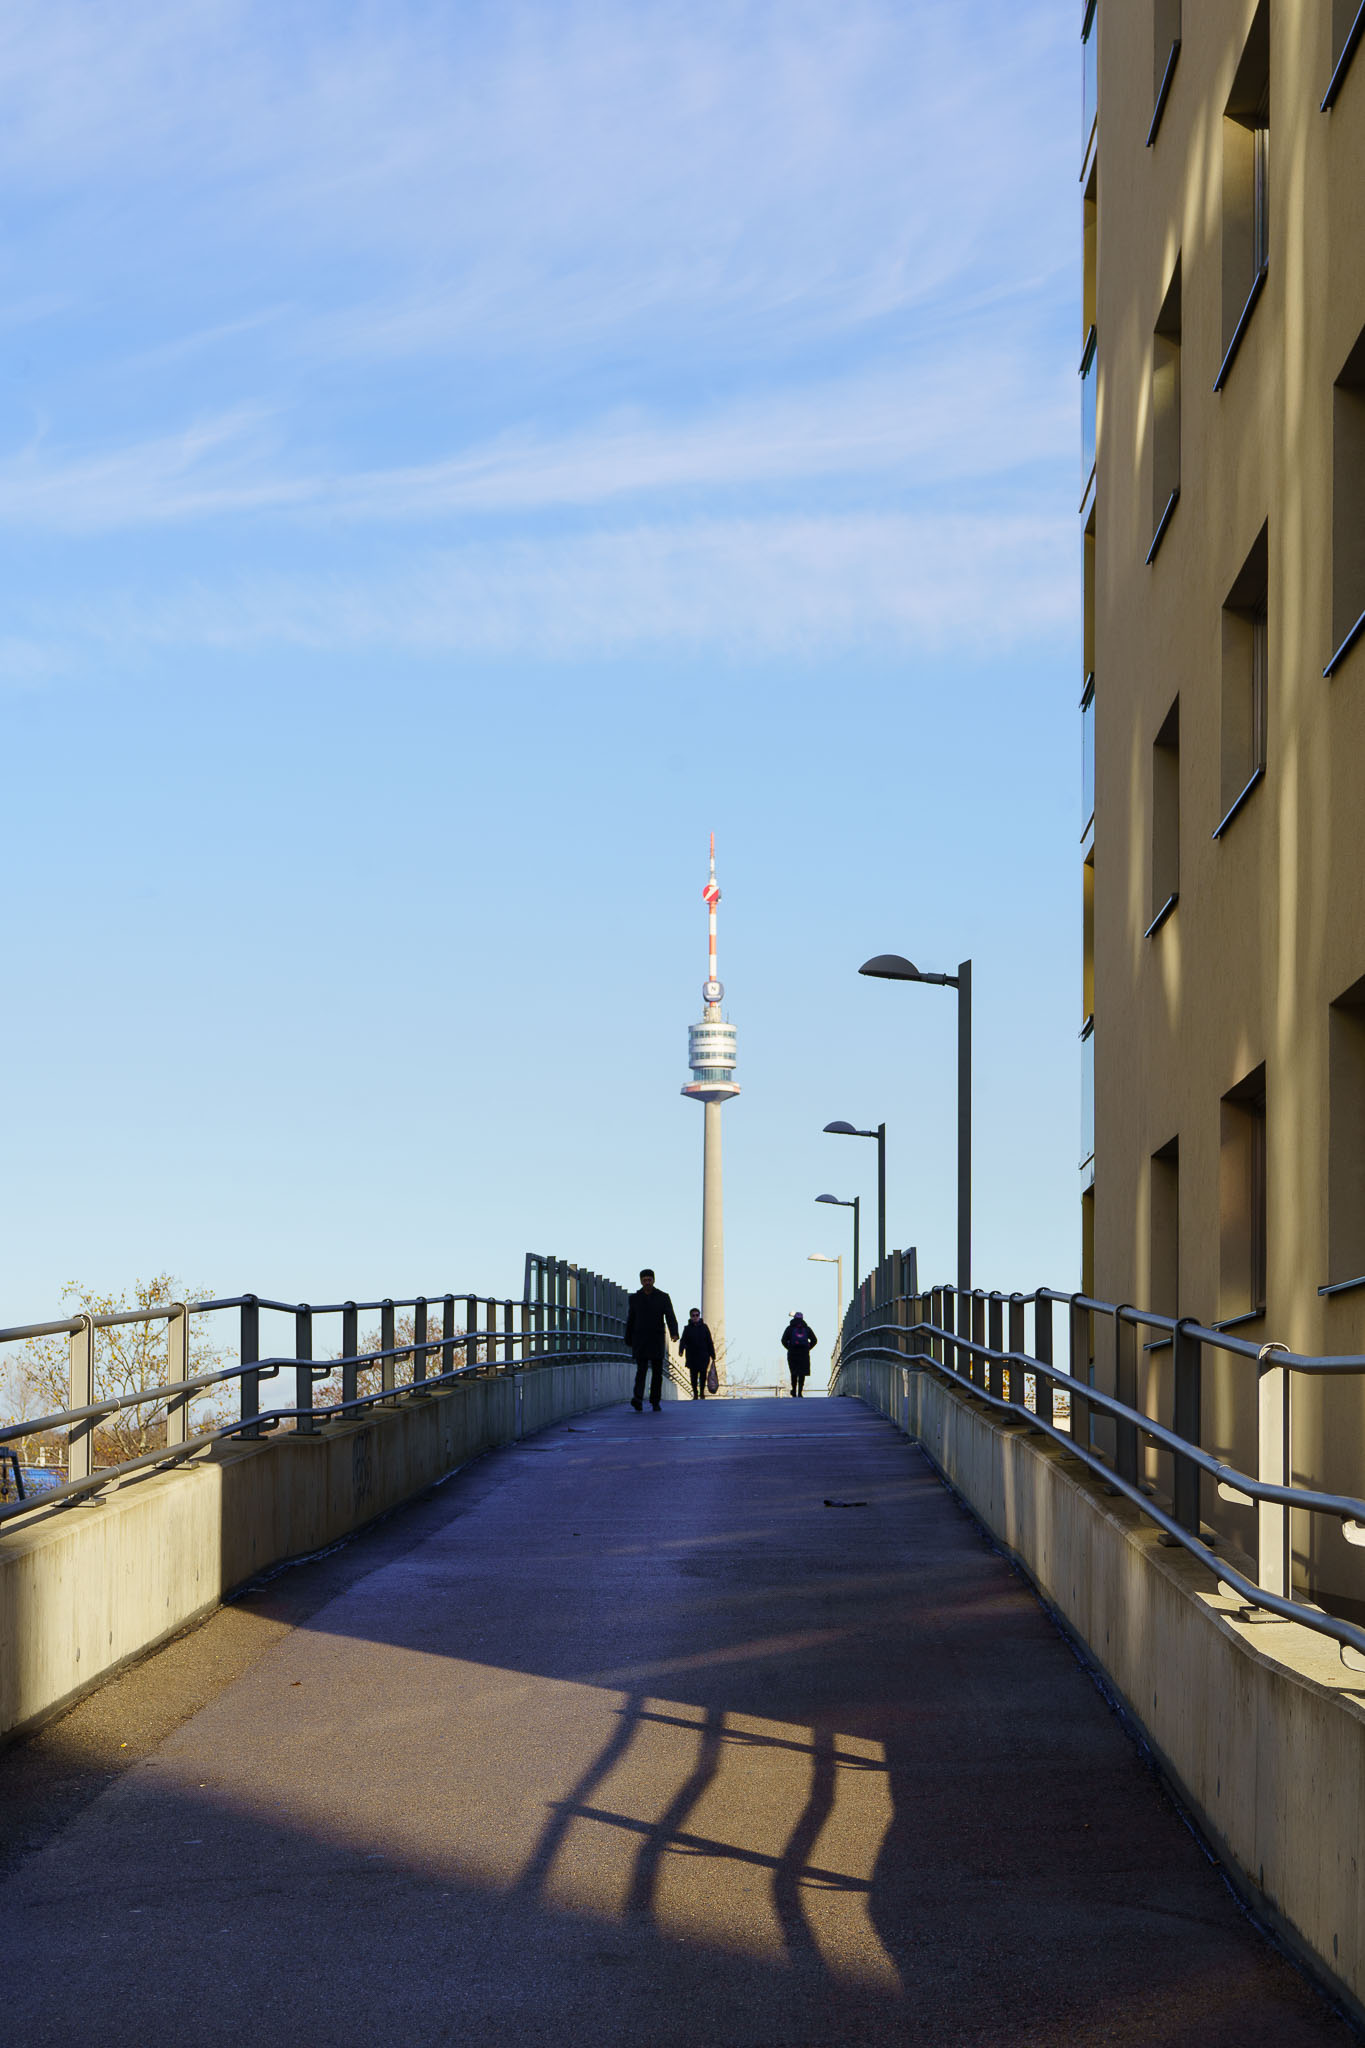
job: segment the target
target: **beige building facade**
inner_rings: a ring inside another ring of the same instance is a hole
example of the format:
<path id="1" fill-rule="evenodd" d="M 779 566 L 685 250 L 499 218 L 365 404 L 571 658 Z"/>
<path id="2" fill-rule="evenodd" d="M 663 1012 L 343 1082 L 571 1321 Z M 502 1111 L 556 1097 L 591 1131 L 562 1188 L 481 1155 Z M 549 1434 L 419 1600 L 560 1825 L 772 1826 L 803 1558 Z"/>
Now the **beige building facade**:
<path id="1" fill-rule="evenodd" d="M 1081 844 L 1085 918 L 1083 1212 L 1085 1282 L 1099 1297 L 1193 1317 L 1310 1352 L 1365 1353 L 1365 41 L 1359 0 L 1095 0 L 1085 12 L 1083 454 L 1085 829 Z M 1295 1478 L 1365 1494 L 1365 1382 L 1296 1379 L 1292 1415 Z M 1255 1471 L 1256 1371 L 1205 1356 L 1204 1444 Z M 1365 1555 L 1320 1521 L 1295 1532 L 1297 1582 L 1365 1612 Z M 1147 1408 L 1170 1422 L 1169 1347 L 1139 1354 Z M 1254 1512 L 1206 1495 L 1205 1517 L 1255 1552 Z"/>

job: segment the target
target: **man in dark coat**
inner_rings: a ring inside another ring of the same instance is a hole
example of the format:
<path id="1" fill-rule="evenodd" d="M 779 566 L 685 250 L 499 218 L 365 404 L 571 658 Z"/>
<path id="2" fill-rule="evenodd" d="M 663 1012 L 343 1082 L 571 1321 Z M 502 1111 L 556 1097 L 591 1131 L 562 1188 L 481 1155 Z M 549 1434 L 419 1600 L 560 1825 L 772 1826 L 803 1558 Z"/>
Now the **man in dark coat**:
<path id="1" fill-rule="evenodd" d="M 649 1374 L 651 1407 L 657 1413 L 661 1407 L 662 1383 L 667 1331 L 676 1342 L 680 1332 L 669 1295 L 656 1287 L 653 1269 L 641 1269 L 641 1287 L 630 1296 L 625 1332 L 625 1339 L 634 1356 L 637 1367 L 631 1404 L 637 1412 L 642 1411 L 646 1378 Z"/>
<path id="2" fill-rule="evenodd" d="M 689 1319 L 682 1329 L 680 1344 L 690 1375 L 693 1399 L 705 1399 L 708 1368 L 717 1358 L 711 1333 L 698 1308 L 689 1311 Z"/>
<path id="3" fill-rule="evenodd" d="M 784 1332 L 781 1341 L 786 1352 L 790 1371 L 792 1397 L 804 1397 L 804 1383 L 810 1368 L 810 1357 L 817 1340 L 814 1332 L 804 1319 L 800 1311 L 796 1311 Z"/>

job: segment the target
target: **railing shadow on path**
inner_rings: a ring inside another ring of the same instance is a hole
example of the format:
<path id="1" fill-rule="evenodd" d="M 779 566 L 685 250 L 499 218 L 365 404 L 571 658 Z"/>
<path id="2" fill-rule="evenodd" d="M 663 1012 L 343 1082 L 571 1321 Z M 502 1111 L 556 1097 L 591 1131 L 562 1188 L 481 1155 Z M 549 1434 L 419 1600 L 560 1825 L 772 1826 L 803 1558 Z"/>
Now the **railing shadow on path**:
<path id="1" fill-rule="evenodd" d="M 804 2044 L 896 2042 L 1291 2044 L 1349 2037 L 1240 1916 L 1034 1599 L 891 1427 L 848 1403 L 775 1413 L 766 1401 L 637 1418 L 617 1409 L 484 1458 L 413 1511 L 421 1539 L 405 1543 L 399 1519 L 352 1546 L 354 1568 L 336 1594 L 11 1881 L 0 1967 L 55 1969 L 77 1910 L 87 1944 L 135 1939 L 158 1968 L 68 1992 L 31 2041 L 236 2040 L 244 2000 L 256 2042 L 524 2042 Z M 866 1500 L 858 1512 L 829 1512 L 824 1497 Z"/>

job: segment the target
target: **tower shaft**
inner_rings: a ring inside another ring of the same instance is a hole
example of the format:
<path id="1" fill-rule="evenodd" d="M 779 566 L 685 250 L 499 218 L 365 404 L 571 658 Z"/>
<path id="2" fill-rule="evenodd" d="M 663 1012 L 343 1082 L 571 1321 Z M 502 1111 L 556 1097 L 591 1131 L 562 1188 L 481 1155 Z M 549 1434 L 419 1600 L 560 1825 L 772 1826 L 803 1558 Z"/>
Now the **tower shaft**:
<path id="1" fill-rule="evenodd" d="M 721 1101 L 707 1101 L 704 1105 L 703 1209 L 701 1295 L 702 1317 L 709 1327 L 716 1350 L 719 1374 L 723 1381 L 725 1374 L 725 1327 Z"/>

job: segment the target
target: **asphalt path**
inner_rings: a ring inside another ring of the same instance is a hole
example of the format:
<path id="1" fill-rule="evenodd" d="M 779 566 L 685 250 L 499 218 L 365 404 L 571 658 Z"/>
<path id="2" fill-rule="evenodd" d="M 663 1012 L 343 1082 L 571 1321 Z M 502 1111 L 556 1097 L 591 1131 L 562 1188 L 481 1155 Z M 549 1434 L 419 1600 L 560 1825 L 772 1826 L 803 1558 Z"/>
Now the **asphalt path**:
<path id="1" fill-rule="evenodd" d="M 636 2048 L 814 2048 L 814 2044 L 1141 2044 L 1141 2048 L 1296 2048 L 1357 2038 L 1243 1913 L 1065 1639 L 913 1446 L 854 1402 L 753 1400 L 600 1411 L 482 1460 L 375 1534 L 245 1600 L 5 1760 L 0 1792 L 19 1819 L 0 1893 L 0 1983 L 23 2042 L 366 2048 L 565 2043 Z"/>

